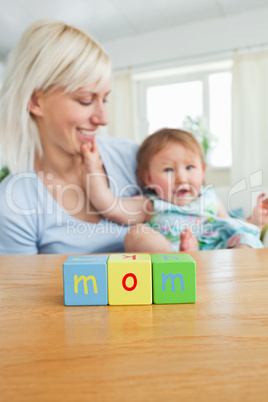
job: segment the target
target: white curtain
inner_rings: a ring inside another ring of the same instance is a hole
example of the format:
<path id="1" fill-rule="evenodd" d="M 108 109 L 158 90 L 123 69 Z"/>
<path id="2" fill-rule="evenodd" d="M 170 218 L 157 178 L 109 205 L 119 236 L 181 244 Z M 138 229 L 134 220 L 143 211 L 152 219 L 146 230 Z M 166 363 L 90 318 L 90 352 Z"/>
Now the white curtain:
<path id="1" fill-rule="evenodd" d="M 112 84 L 112 90 L 111 94 L 109 98 L 109 123 L 108 127 L 109 135 L 120 137 L 129 138 L 136 141 L 135 134 L 135 130 L 134 123 L 135 125 L 134 112 L 133 85 L 131 71 L 127 73 L 114 76 Z"/>
<path id="2" fill-rule="evenodd" d="M 245 182 L 247 188 L 259 186 L 268 186 L 268 51 L 262 51 L 249 54 L 236 54 L 234 57 L 233 76 L 232 99 L 232 127 L 233 149 L 233 160 L 231 176 L 233 185 L 240 183 Z"/>

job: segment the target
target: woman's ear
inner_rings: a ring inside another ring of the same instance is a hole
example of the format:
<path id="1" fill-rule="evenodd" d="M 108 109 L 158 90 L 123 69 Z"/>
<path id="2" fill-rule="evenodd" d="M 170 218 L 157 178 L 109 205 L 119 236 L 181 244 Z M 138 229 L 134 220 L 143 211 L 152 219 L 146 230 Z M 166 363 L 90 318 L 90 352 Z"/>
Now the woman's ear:
<path id="1" fill-rule="evenodd" d="M 28 104 L 28 111 L 32 114 L 36 116 L 43 116 L 42 106 L 41 97 L 41 92 L 39 91 L 34 91 L 32 95 Z"/>

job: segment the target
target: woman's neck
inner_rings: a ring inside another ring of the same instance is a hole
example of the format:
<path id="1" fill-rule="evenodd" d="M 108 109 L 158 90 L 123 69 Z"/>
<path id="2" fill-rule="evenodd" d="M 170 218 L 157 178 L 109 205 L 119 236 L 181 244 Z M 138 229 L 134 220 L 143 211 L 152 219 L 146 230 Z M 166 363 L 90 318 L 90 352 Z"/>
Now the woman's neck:
<path id="1" fill-rule="evenodd" d="M 77 178 L 81 177 L 82 173 L 82 155 L 67 155 L 69 154 L 59 155 L 58 154 L 52 155 L 47 156 L 45 152 L 40 158 L 40 154 L 36 154 L 35 159 L 34 168 L 37 173 L 41 171 L 46 174 L 52 174 L 56 177 L 63 179 L 67 179 L 69 181 L 70 177 L 76 176 Z"/>

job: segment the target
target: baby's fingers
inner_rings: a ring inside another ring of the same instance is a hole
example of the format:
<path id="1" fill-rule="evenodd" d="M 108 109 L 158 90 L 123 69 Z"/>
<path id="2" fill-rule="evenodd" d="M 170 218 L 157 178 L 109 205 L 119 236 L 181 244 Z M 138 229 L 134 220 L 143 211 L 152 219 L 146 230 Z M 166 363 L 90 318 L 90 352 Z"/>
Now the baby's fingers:
<path id="1" fill-rule="evenodd" d="M 81 148 L 82 154 L 85 159 L 89 159 L 90 157 L 90 149 L 89 149 L 87 144 L 82 144 Z"/>
<path id="2" fill-rule="evenodd" d="M 266 198 L 262 200 L 262 207 L 267 210 L 268 210 L 268 198 Z M 265 193 L 264 196 L 266 197 Z"/>
<path id="3" fill-rule="evenodd" d="M 257 199 L 257 203 L 256 203 L 258 207 L 262 207 L 263 203 L 263 197 L 266 195 L 263 193 L 259 195 Z"/>
<path id="4" fill-rule="evenodd" d="M 91 142 L 91 152 L 98 152 L 98 147 L 97 142 L 95 136 Z"/>

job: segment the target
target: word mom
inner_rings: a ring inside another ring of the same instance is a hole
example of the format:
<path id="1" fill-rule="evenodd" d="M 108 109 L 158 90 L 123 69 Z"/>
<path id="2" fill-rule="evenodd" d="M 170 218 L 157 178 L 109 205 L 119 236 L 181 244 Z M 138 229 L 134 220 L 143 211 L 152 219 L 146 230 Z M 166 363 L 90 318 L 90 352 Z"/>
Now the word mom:
<path id="1" fill-rule="evenodd" d="M 65 306 L 84 305 L 136 305 L 178 303 L 192 303 L 196 302 L 196 265 L 194 260 L 187 254 L 112 254 L 110 255 L 95 255 L 71 256 L 64 262 L 63 267 L 64 302 Z"/>

